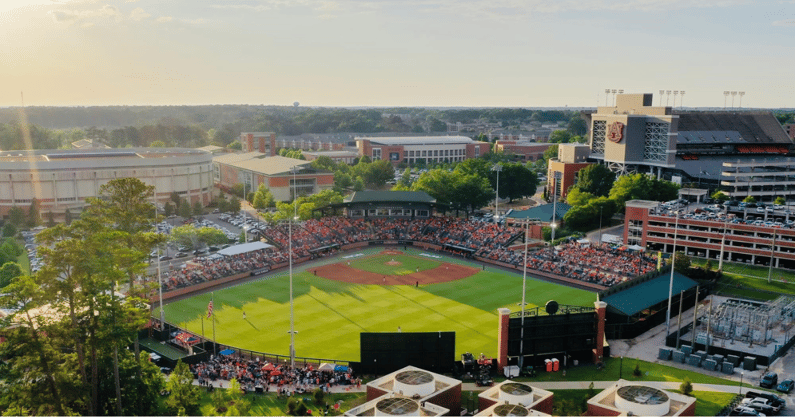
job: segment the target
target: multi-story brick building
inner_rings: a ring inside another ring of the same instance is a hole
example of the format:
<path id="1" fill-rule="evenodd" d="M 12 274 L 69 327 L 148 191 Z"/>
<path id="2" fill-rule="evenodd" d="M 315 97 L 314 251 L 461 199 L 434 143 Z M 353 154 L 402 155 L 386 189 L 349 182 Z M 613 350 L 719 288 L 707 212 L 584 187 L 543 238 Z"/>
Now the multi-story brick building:
<path id="1" fill-rule="evenodd" d="M 387 160 L 396 165 L 402 162 L 410 164 L 423 163 L 459 162 L 471 158 L 476 158 L 488 152 L 490 148 L 490 143 L 476 141 L 470 138 L 461 136 L 428 136 L 424 137 L 357 137 L 356 141 L 360 156 L 367 156 L 374 160 Z"/>
<path id="2" fill-rule="evenodd" d="M 333 187 L 334 174 L 330 172 L 312 169 L 311 162 L 278 156 L 269 157 L 259 152 L 249 152 L 240 154 L 229 154 L 216 157 L 212 159 L 213 179 L 220 188 L 228 190 L 238 184 L 243 184 L 246 193 L 257 189 L 262 183 L 271 191 L 276 201 L 291 201 L 295 196 L 310 195 Z"/>

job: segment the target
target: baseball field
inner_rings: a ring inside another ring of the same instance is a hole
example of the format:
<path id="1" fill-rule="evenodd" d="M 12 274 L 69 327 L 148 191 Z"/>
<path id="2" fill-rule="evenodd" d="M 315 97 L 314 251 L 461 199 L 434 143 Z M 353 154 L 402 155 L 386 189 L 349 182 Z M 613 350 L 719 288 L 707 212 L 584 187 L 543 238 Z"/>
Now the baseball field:
<path id="1" fill-rule="evenodd" d="M 294 268 L 293 285 L 297 357 L 359 361 L 359 332 L 397 332 L 399 326 L 403 332 L 456 331 L 456 355 L 467 351 L 495 356 L 497 348 L 497 309 L 503 306 L 517 312 L 521 307 L 522 273 L 507 272 L 460 259 L 414 249 L 385 251 L 382 247 L 339 254 L 331 258 Z M 212 322 L 207 316 L 208 303 L 213 299 L 216 340 L 220 343 L 254 351 L 285 355 L 289 353 L 290 336 L 289 276 L 285 270 L 257 280 L 167 304 L 165 308 L 166 320 L 212 339 Z M 592 306 L 595 299 L 594 293 L 533 279 L 528 275 L 526 298 L 529 308 L 542 305 L 553 299 L 562 304 Z"/>

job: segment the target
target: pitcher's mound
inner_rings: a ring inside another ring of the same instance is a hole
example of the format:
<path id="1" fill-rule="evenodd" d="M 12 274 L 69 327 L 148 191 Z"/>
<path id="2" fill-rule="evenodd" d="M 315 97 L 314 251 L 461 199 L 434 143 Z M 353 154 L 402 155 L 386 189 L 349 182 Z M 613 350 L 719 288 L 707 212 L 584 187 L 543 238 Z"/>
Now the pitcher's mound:
<path id="1" fill-rule="evenodd" d="M 386 265 L 393 266 L 398 266 L 402 265 L 402 263 L 393 259 L 385 263 Z"/>

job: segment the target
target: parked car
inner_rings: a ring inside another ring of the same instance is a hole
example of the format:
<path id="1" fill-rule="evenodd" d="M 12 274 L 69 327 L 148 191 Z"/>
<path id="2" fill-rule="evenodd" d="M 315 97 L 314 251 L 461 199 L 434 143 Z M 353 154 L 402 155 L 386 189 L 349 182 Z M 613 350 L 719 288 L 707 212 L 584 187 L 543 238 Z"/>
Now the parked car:
<path id="1" fill-rule="evenodd" d="M 746 392 L 745 398 L 755 398 L 760 397 L 769 400 L 771 404 L 783 410 L 786 406 L 786 401 L 782 398 L 774 394 L 765 392 L 750 391 Z"/>
<path id="2" fill-rule="evenodd" d="M 166 261 L 174 259 L 171 256 L 165 255 L 159 258 L 160 261 Z"/>
<path id="3" fill-rule="evenodd" d="M 783 393 L 790 393 L 793 389 L 794 386 L 795 388 L 795 382 L 791 379 L 784 379 L 776 388 L 776 390 Z"/>
<path id="4" fill-rule="evenodd" d="M 180 258 L 188 256 L 188 254 L 184 252 L 177 252 L 175 255 L 176 258 Z"/>
<path id="5" fill-rule="evenodd" d="M 773 372 L 768 372 L 761 378 L 760 383 L 760 387 L 767 388 L 774 388 L 778 383 L 778 375 Z"/>
<path id="6" fill-rule="evenodd" d="M 750 408 L 755 410 L 766 415 L 774 415 L 778 413 L 779 409 L 770 405 L 767 399 L 759 397 L 755 398 L 745 398 L 741 400 L 740 406 Z"/>
<path id="7" fill-rule="evenodd" d="M 733 409 L 729 415 L 732 416 L 753 416 L 766 417 L 766 415 L 759 412 L 758 411 L 748 407 L 739 406 Z"/>

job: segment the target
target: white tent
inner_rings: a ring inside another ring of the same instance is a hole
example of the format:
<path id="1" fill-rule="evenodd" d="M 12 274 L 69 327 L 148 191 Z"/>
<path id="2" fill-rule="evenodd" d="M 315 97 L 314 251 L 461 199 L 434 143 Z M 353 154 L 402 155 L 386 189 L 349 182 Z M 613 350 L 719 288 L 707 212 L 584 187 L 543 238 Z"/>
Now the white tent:
<path id="1" fill-rule="evenodd" d="M 272 247 L 273 246 L 262 242 L 249 242 L 251 243 L 238 244 L 219 251 L 216 253 L 225 256 L 231 256 L 255 251 Z"/>
<path id="2" fill-rule="evenodd" d="M 632 245 L 627 248 L 634 251 L 643 251 L 646 249 L 638 245 Z"/>
<path id="3" fill-rule="evenodd" d="M 335 366 L 335 365 L 328 363 L 322 363 L 318 368 L 319 371 L 326 372 L 334 372 Z"/>

